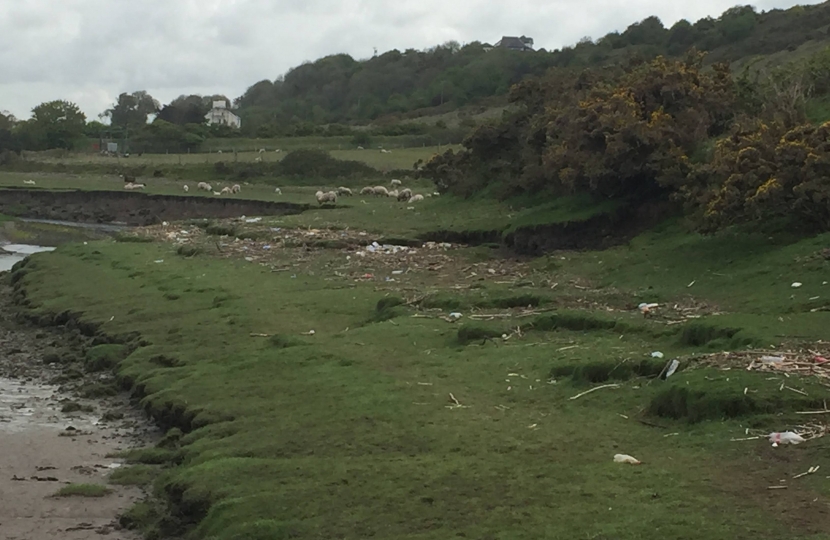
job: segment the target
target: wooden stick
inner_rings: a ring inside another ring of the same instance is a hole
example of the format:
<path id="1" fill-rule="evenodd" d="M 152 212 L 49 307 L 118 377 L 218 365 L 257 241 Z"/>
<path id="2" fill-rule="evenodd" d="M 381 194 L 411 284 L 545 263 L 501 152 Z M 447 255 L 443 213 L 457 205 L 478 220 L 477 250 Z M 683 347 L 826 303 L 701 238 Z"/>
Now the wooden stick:
<path id="1" fill-rule="evenodd" d="M 789 487 L 787 486 L 770 486 L 766 489 L 771 490 L 787 489 Z"/>
<path id="2" fill-rule="evenodd" d="M 574 400 L 598 390 L 606 388 L 618 388 L 621 386 L 618 384 L 605 384 L 607 385 L 602 385 L 591 389 L 576 395 L 569 398 L 570 400 Z"/>
<path id="3" fill-rule="evenodd" d="M 826 414 L 830 414 L 830 410 L 824 410 L 822 411 L 805 411 L 795 412 L 795 414 L 804 415 L 809 415 Z"/>
<path id="4" fill-rule="evenodd" d="M 808 394 L 807 393 L 797 389 L 787 386 L 785 386 L 785 388 L 799 394 L 806 396 L 808 396 Z"/>

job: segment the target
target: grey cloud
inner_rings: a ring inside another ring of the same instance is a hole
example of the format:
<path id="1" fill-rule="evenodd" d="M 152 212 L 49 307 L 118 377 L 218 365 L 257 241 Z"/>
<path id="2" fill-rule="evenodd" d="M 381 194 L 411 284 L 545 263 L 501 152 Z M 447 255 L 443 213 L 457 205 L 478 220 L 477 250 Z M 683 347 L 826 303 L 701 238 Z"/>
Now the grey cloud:
<path id="1" fill-rule="evenodd" d="M 341 51 L 360 59 L 370 57 L 374 46 L 381 52 L 391 49 L 426 48 L 448 40 L 494 42 L 504 35 L 532 35 L 537 47 L 553 49 L 576 42 L 584 36 L 598 37 L 655 14 L 668 26 L 683 17 L 693 21 L 705 16 L 716 16 L 735 4 L 735 0 L 706 0 L 693 3 L 649 0 L 515 0 L 511 3 L 488 0 L 422 0 L 418 2 L 379 2 L 375 0 L 175 0 L 33 0 L 15 1 L 0 2 L 0 108 L 25 119 L 32 107 L 45 100 L 63 98 L 76 101 L 91 119 L 110 106 L 120 92 L 145 89 L 164 103 L 184 93 L 220 93 L 236 97 L 258 80 L 275 78 L 295 65 Z M 759 9 L 788 8 L 797 2 L 790 0 L 762 0 L 756 3 Z"/>

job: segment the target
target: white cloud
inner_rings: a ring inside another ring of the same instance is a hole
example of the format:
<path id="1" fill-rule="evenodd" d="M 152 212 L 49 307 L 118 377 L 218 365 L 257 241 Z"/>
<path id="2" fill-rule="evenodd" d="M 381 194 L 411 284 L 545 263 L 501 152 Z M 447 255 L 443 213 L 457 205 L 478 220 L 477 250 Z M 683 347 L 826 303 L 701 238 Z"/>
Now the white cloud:
<path id="1" fill-rule="evenodd" d="M 91 119 L 113 104 L 119 92 L 145 89 L 163 103 L 185 93 L 219 93 L 235 97 L 256 81 L 275 78 L 301 62 L 344 51 L 358 59 L 391 49 L 426 48 L 448 40 L 496 42 L 502 35 L 526 35 L 534 37 L 536 47 L 553 49 L 574 43 L 584 36 L 596 38 L 655 14 L 668 26 L 682 18 L 693 21 L 706 16 L 716 17 L 737 2 L 733 0 L 713 0 L 694 2 L 661 2 L 654 0 L 516 0 L 510 3 L 478 0 L 399 2 L 316 0 L 108 0 L 29 0 L 0 2 L 0 108 L 25 119 L 34 105 L 49 99 L 75 100 Z M 787 8 L 797 3 L 791 0 L 764 0 L 754 3 L 760 9 Z"/>

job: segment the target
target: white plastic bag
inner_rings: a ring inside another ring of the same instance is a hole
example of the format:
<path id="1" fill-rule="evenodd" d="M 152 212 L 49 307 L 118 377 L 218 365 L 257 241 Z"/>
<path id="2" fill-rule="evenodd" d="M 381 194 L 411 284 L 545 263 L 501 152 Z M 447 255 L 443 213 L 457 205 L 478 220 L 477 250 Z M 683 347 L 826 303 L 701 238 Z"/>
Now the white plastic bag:
<path id="1" fill-rule="evenodd" d="M 769 435 L 769 440 L 775 448 L 780 444 L 800 444 L 806 440 L 796 433 L 789 431 L 783 432 L 774 432 Z"/>
<path id="2" fill-rule="evenodd" d="M 635 458 L 629 455 L 623 454 L 616 454 L 614 457 L 614 462 L 619 463 L 625 463 L 635 465 L 641 464 L 641 462 Z"/>

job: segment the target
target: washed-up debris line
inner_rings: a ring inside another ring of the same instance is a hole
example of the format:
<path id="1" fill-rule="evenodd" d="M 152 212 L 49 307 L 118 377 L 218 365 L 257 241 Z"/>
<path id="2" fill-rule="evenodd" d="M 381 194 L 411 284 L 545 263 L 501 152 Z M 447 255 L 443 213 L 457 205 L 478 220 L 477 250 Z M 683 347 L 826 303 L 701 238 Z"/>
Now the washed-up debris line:
<path id="1" fill-rule="evenodd" d="M 787 349 L 738 351 L 714 353 L 697 358 L 698 362 L 722 368 L 743 368 L 749 371 L 772 372 L 786 375 L 813 376 L 822 384 L 830 387 L 830 343 L 820 341 L 804 346 Z"/>

